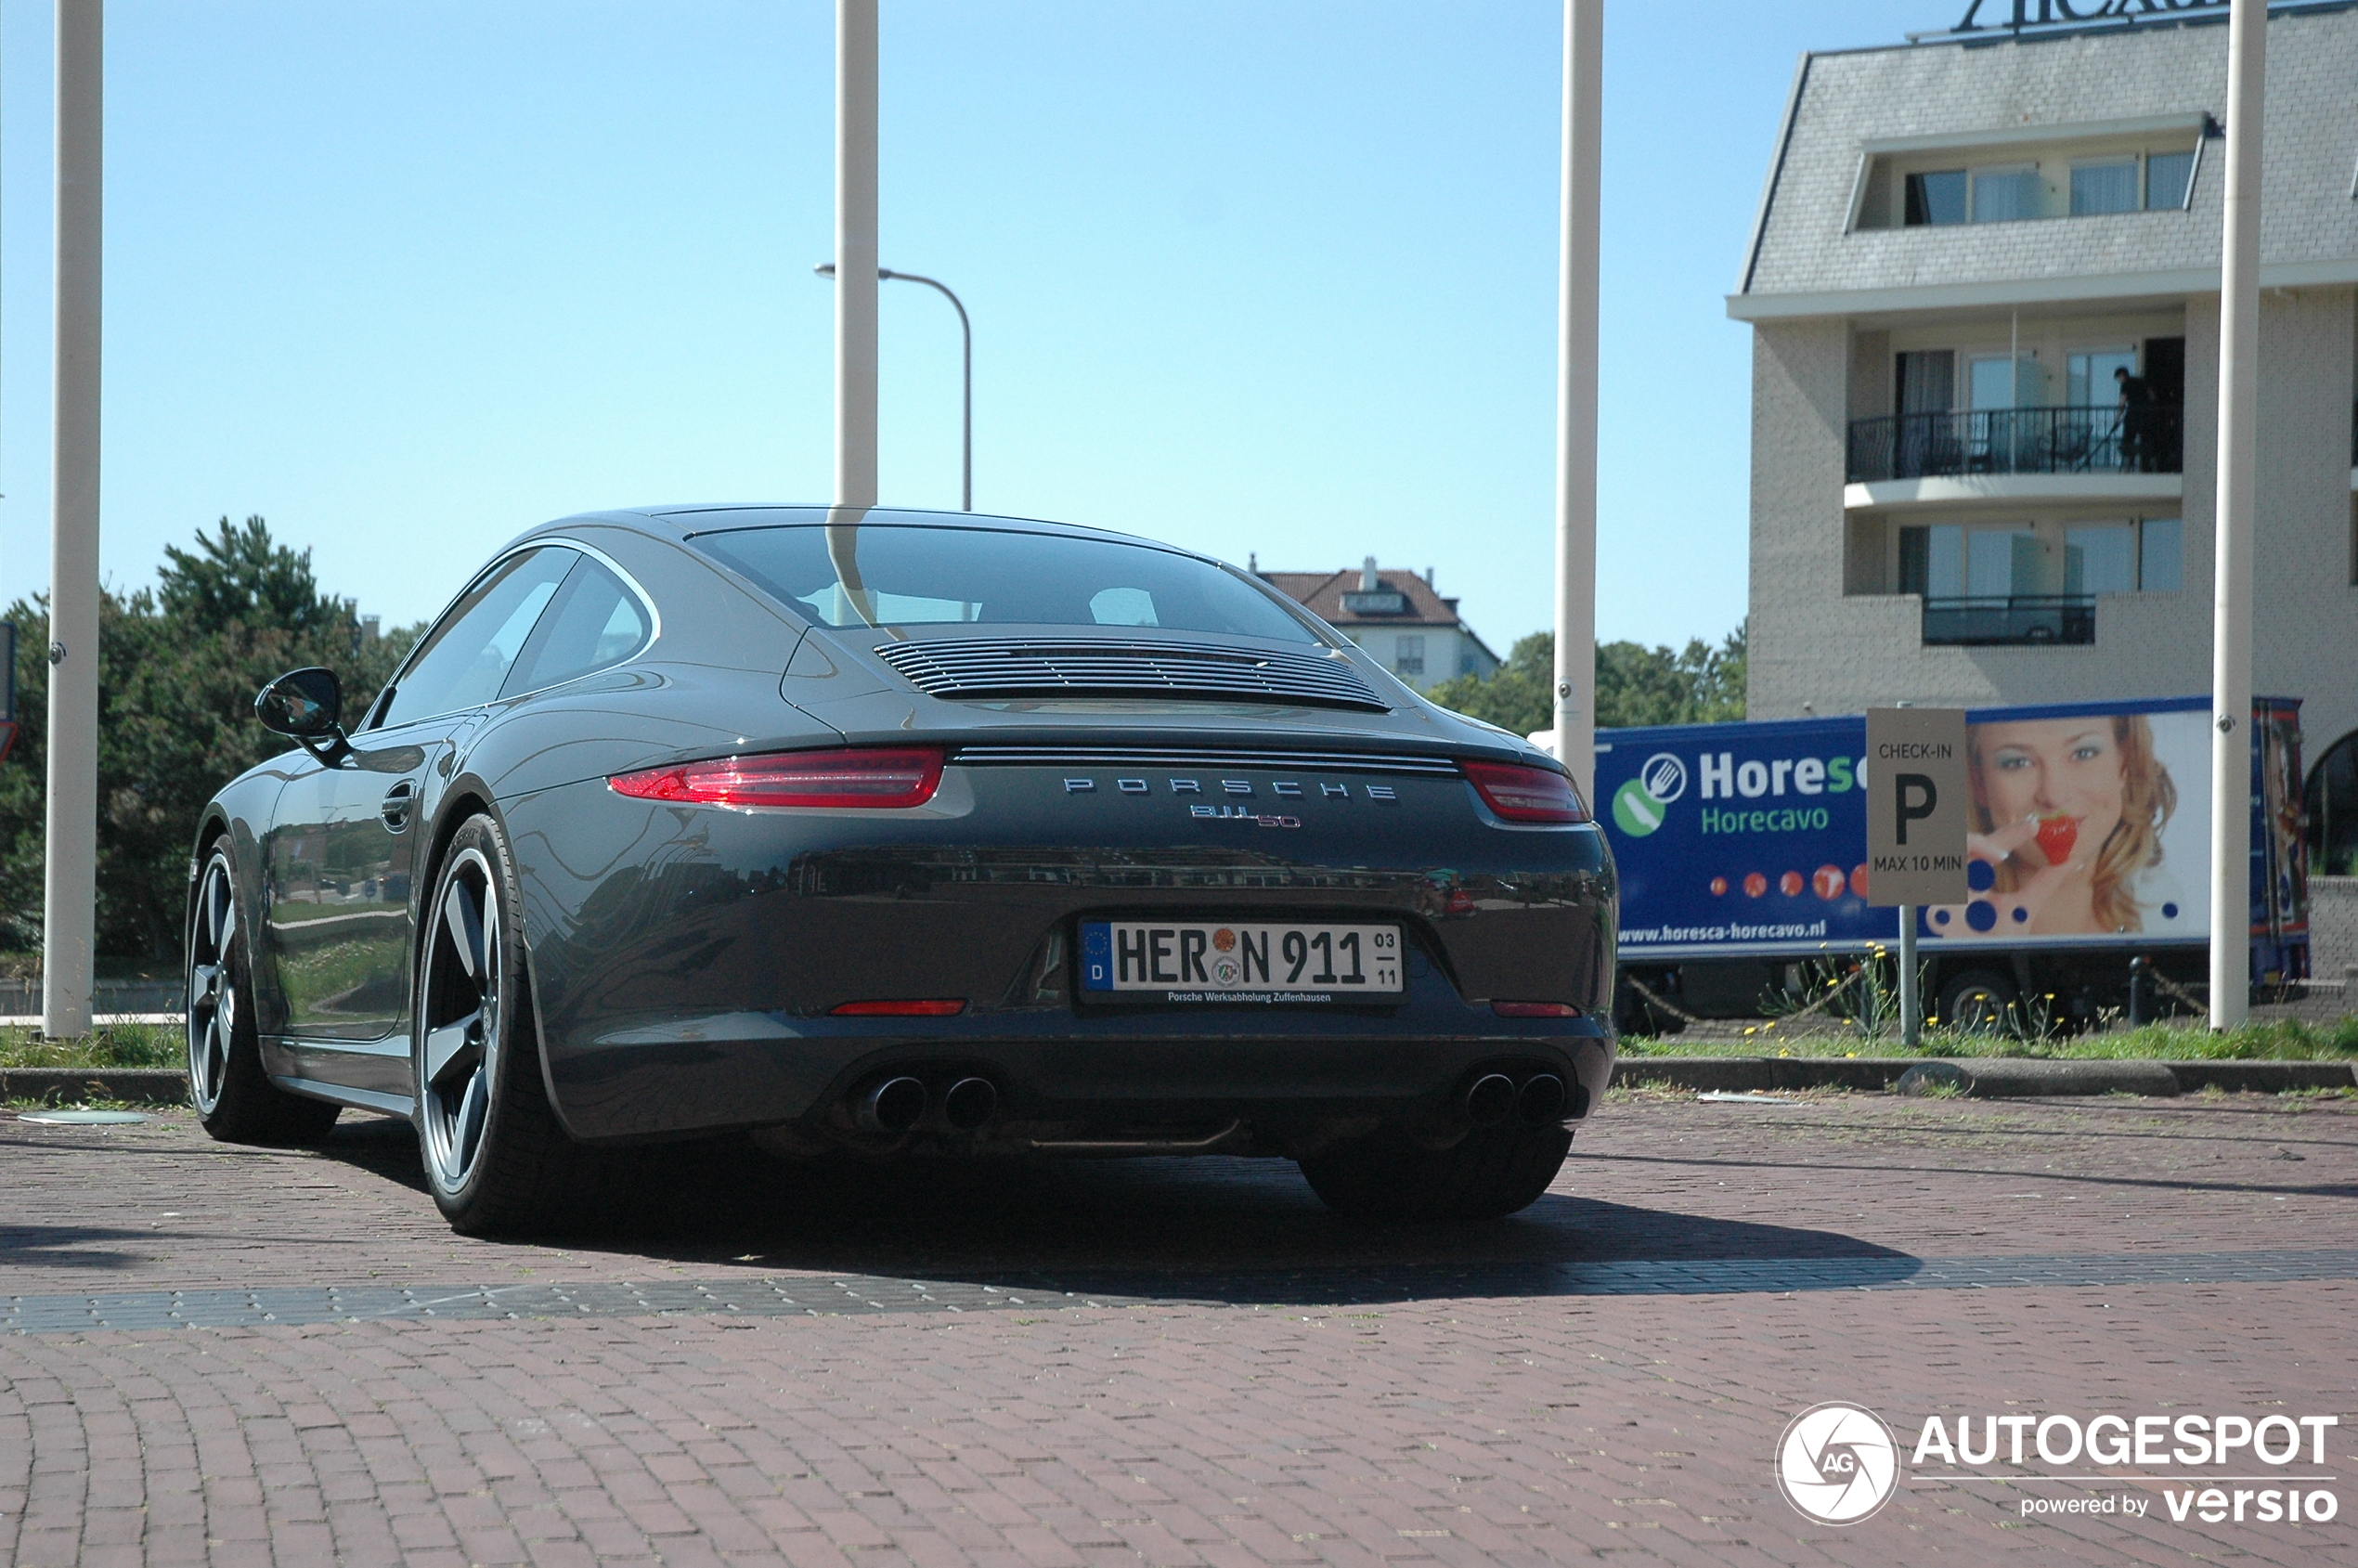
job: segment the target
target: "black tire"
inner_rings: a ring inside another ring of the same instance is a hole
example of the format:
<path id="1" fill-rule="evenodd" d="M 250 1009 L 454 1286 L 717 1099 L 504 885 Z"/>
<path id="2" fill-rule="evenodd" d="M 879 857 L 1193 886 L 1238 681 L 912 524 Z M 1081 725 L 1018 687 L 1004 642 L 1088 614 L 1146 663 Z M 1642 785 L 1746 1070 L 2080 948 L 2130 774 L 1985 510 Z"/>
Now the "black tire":
<path id="1" fill-rule="evenodd" d="M 1973 968 L 1948 978 L 1941 984 L 1935 1016 L 1946 1027 L 1966 1033 L 2010 1033 L 2018 1031 L 2021 1004 L 2012 979 L 1995 971 Z"/>
<path id="2" fill-rule="evenodd" d="M 1385 1221 L 1483 1220 L 1506 1216 L 1528 1206 L 1545 1193 L 1567 1157 L 1572 1135 L 1568 1127 L 1506 1125 L 1477 1130 L 1444 1150 L 1427 1149 L 1396 1134 L 1383 1134 L 1337 1146 L 1300 1160 L 1303 1175 L 1328 1207 L 1347 1218 Z"/>
<path id="3" fill-rule="evenodd" d="M 412 1057 L 417 1124 L 429 1190 L 452 1228 L 471 1236 L 548 1228 L 596 1201 L 596 1160 L 561 1127 L 546 1095 L 538 1041 L 524 967 L 517 878 L 503 835 L 493 818 L 477 814 L 462 823 L 445 849 L 427 903 L 421 905 Z"/>
<path id="4" fill-rule="evenodd" d="M 188 923 L 184 976 L 188 1002 L 184 1033 L 191 1101 L 207 1134 L 220 1141 L 268 1145 L 306 1143 L 325 1137 L 340 1114 L 337 1105 L 285 1092 L 270 1082 L 261 1060 L 248 945 L 237 893 L 235 862 L 227 838 L 216 839 L 206 854 Z"/>

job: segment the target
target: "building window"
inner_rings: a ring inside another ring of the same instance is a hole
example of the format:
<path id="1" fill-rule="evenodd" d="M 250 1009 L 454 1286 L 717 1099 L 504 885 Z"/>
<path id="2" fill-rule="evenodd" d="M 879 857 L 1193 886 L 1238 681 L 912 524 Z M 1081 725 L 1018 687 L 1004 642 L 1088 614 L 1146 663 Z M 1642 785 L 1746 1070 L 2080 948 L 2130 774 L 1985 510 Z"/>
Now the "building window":
<path id="1" fill-rule="evenodd" d="M 2112 407 L 2118 404 L 2122 392 L 2115 371 L 2124 370 L 2132 377 L 2138 373 L 2134 348 L 2108 348 L 2068 353 L 2066 356 L 2067 377 L 2066 403 L 2073 408 Z"/>
<path id="2" fill-rule="evenodd" d="M 1905 184 L 1905 224 L 1910 227 L 1958 225 L 1966 222 L 1967 175 L 1964 170 L 1952 170 L 1907 175 Z"/>
<path id="3" fill-rule="evenodd" d="M 2145 161 L 2145 206 L 2148 210 L 2182 208 L 2187 204 L 2196 155 L 2193 150 L 2149 154 Z"/>
<path id="4" fill-rule="evenodd" d="M 1407 614 L 1411 608 L 1406 593 L 1395 590 L 1349 590 L 1342 595 L 1342 606 L 1346 613 L 1360 616 L 1385 616 Z"/>
<path id="5" fill-rule="evenodd" d="M 1935 525 L 1901 527 L 1899 538 L 1900 591 L 1936 599 L 2000 599 L 2041 593 L 2044 554 L 2033 529 L 2017 525 L 1975 526 Z"/>
<path id="6" fill-rule="evenodd" d="M 2139 589 L 2147 592 L 2177 592 L 2183 590 L 2182 525 L 2179 519 L 2148 519 L 2139 524 Z"/>
<path id="7" fill-rule="evenodd" d="M 2035 163 L 1989 166 L 1973 170 L 1970 221 L 1979 223 L 2020 220 L 2041 216 L 2043 188 Z"/>
<path id="8" fill-rule="evenodd" d="M 2070 214 L 2076 216 L 2128 212 L 2139 208 L 2138 162 L 2134 155 L 2109 159 L 2076 161 L 2071 167 Z"/>
<path id="9" fill-rule="evenodd" d="M 2136 525 L 2131 523 L 2075 525 L 2066 529 L 2065 594 L 2076 596 L 2134 591 L 2138 583 L 2138 545 Z"/>
<path id="10" fill-rule="evenodd" d="M 1873 156 L 1861 188 L 1856 222 L 1860 228 L 1958 225 L 2185 208 L 2199 156 L 2190 124 L 2182 147 L 2151 151 L 2109 135 L 2036 147 L 2015 145 Z M 1952 167 L 1910 170 L 1906 165 L 1937 159 L 1956 161 Z"/>
<path id="11" fill-rule="evenodd" d="M 1395 672 L 1403 676 L 1422 676 L 1425 668 L 1424 647 L 1425 640 L 1422 635 L 1403 635 L 1397 639 L 1395 665 Z"/>

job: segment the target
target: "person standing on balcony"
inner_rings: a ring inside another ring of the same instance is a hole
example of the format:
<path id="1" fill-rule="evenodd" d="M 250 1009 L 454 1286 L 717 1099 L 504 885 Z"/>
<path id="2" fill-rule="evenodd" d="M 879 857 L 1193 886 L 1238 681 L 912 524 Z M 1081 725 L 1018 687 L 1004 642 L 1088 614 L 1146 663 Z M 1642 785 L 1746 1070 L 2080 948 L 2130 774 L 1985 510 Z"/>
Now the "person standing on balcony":
<path id="1" fill-rule="evenodd" d="M 2116 367 L 2114 373 L 2119 389 L 2121 468 L 2129 471 L 2154 472 L 2157 457 L 2156 398 L 2148 380 L 2132 374 L 2124 367 Z"/>

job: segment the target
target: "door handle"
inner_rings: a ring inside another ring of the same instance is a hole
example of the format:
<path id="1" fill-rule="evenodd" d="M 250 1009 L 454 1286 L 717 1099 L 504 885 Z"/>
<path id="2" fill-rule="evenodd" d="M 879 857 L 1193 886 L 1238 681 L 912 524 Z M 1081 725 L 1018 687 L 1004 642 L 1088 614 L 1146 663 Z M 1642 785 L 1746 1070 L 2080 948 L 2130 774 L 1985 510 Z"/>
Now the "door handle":
<path id="1" fill-rule="evenodd" d="M 417 785 L 414 780 L 404 779 L 390 788 L 381 803 L 380 812 L 386 827 L 396 834 L 408 826 L 408 815 L 417 798 Z"/>

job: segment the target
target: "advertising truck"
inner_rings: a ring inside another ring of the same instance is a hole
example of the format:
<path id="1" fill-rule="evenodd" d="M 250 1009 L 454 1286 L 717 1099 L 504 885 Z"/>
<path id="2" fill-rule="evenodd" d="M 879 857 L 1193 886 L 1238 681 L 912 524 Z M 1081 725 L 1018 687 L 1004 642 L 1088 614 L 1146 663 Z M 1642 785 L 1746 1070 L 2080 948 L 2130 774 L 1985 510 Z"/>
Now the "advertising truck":
<path id="1" fill-rule="evenodd" d="M 1962 1024 L 2013 1018 L 2045 1027 L 2082 1027 L 2131 1004 L 2132 961 L 2138 960 L 2138 1005 L 2155 1013 L 2196 1006 L 2208 978 L 2211 747 L 2209 700 L 2202 697 L 1972 709 L 1967 715 L 1970 809 L 1966 902 L 1915 911 L 1929 1012 Z M 1853 716 L 1599 731 L 1595 795 L 1621 878 L 1619 1022 L 1629 1032 L 1674 1032 L 1687 1017 L 1743 1017 L 1813 1000 L 1867 957 L 1897 953 L 1899 911 L 1868 903 L 1865 720 Z M 2256 700 L 2250 732 L 2249 965 L 2255 993 L 2281 993 L 2309 975 L 2298 700 Z"/>

